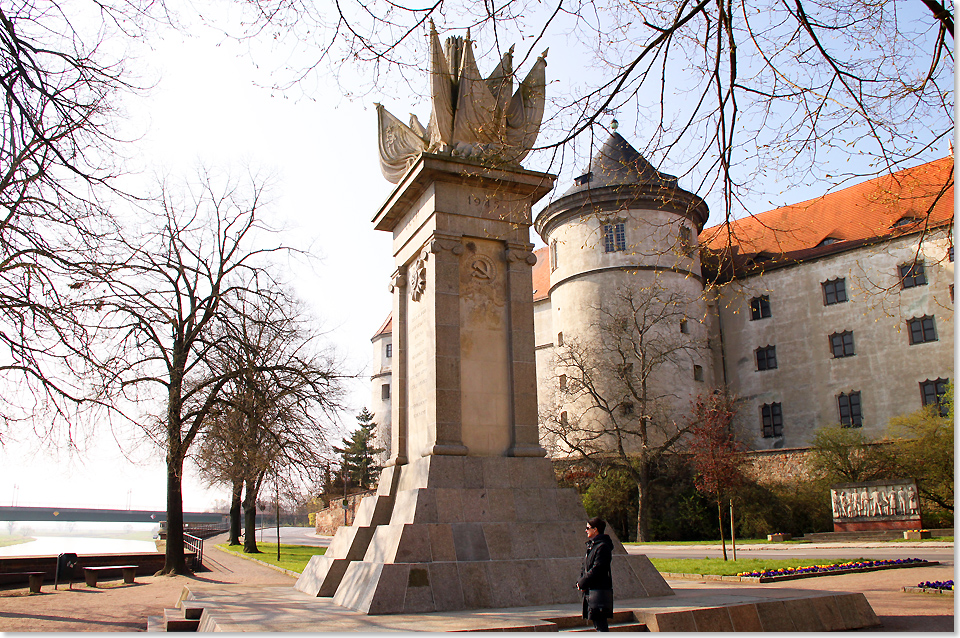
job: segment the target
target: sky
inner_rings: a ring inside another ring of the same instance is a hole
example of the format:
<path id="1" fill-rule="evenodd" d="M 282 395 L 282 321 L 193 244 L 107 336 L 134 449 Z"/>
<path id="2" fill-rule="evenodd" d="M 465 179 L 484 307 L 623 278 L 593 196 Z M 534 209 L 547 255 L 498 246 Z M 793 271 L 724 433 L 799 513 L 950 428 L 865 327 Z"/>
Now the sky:
<path id="1" fill-rule="evenodd" d="M 146 96 L 124 104 L 130 131 L 137 131 L 136 160 L 143 168 L 172 175 L 190 173 L 200 164 L 225 167 L 239 173 L 249 168 L 276 176 L 271 222 L 285 229 L 284 241 L 308 249 L 316 258 L 312 265 L 291 264 L 296 292 L 308 303 L 329 340 L 343 356 L 347 370 L 360 376 L 352 383 L 341 425 L 346 432 L 355 426 L 354 415 L 369 403 L 370 339 L 390 311 L 389 277 L 394 268 L 389 234 L 373 230 L 371 219 L 394 187 L 381 176 L 378 165 L 375 102 L 380 101 L 401 120 L 413 109 L 424 123 L 429 116 L 429 105 L 413 94 L 368 95 L 352 101 L 342 96 L 334 81 L 322 81 L 305 89 L 307 96 L 269 91 L 278 60 L 274 51 L 253 50 L 216 32 L 190 24 L 190 13 L 183 13 L 189 29 L 165 30 L 142 51 L 134 70 L 155 84 Z M 40 450 L 28 433 L 8 440 L 0 450 L 0 505 L 33 505 L 149 509 L 165 507 L 165 472 L 162 452 L 136 440 L 131 432 L 112 433 L 103 427 L 81 452 Z M 562 39 L 551 43 L 547 81 L 573 87 L 579 67 L 575 52 L 564 47 Z M 199 512 L 228 497 L 223 489 L 205 487 L 188 466 L 183 493 L 185 510 Z M 556 192 L 565 192 L 578 162 L 567 162 Z M 800 201 L 818 193 L 798 189 L 786 201 Z M 488 71 L 496 61 L 479 59 L 480 71 Z M 621 122 L 636 120 L 636 114 L 618 113 Z M 682 174 L 676 167 L 665 166 L 664 172 Z M 631 125 L 620 128 L 630 141 Z M 719 208 L 719 202 L 707 200 L 713 210 Z"/>

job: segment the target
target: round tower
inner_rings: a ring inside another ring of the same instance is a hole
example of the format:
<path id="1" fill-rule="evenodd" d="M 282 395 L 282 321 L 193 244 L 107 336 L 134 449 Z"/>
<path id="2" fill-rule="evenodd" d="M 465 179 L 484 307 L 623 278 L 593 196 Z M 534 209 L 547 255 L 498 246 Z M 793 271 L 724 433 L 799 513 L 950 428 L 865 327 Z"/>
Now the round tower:
<path id="1" fill-rule="evenodd" d="M 551 329 L 552 357 L 543 351 L 539 360 L 541 421 L 578 419 L 581 430 L 585 420 L 609 418 L 612 409 L 627 422 L 632 414 L 655 414 L 658 422 L 682 419 L 689 413 L 691 400 L 717 386 L 708 341 L 708 311 L 696 240 L 709 215 L 705 201 L 678 186 L 677 178 L 658 171 L 615 131 L 591 160 L 589 171 L 576 178 L 572 187 L 537 216 L 534 226 L 549 249 L 549 316 L 540 321 Z M 584 404 L 582 387 L 568 388 L 567 383 L 587 371 L 570 369 L 573 357 L 605 379 L 600 385 L 607 414 Z M 550 343 L 538 343 L 540 350 L 550 349 Z M 542 392 L 552 386 L 556 392 Z"/>

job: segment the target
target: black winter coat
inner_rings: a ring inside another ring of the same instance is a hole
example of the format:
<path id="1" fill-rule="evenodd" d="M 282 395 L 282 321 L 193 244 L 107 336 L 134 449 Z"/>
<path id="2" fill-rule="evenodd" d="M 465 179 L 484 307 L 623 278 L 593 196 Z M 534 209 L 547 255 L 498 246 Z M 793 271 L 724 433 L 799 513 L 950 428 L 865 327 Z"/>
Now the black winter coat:
<path id="1" fill-rule="evenodd" d="M 613 614 L 613 600 L 611 567 L 613 543 L 609 536 L 605 534 L 601 534 L 586 542 L 586 553 L 578 584 L 583 593 L 583 618 L 590 618 L 601 613 L 609 619 Z"/>

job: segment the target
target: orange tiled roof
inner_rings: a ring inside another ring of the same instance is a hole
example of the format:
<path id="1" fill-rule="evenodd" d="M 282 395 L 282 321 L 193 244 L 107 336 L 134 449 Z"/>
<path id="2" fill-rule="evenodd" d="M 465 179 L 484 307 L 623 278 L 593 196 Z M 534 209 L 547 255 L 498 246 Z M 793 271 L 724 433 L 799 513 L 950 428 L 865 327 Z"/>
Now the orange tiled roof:
<path id="1" fill-rule="evenodd" d="M 387 317 L 384 323 L 371 339 L 371 341 L 383 335 L 392 333 L 392 311 Z"/>
<path id="2" fill-rule="evenodd" d="M 728 267 L 749 268 L 753 260 L 758 258 L 791 263 L 842 251 L 857 245 L 951 223 L 953 218 L 953 157 L 946 157 L 926 164 L 869 180 L 842 190 L 813 199 L 706 229 L 700 235 L 700 242 Z M 727 249 L 728 240 L 733 249 Z"/>
<path id="3" fill-rule="evenodd" d="M 533 301 L 536 302 L 547 298 L 550 286 L 550 269 L 549 262 L 550 256 L 548 247 L 544 247 L 534 252 L 538 262 L 532 267 L 533 291 Z"/>

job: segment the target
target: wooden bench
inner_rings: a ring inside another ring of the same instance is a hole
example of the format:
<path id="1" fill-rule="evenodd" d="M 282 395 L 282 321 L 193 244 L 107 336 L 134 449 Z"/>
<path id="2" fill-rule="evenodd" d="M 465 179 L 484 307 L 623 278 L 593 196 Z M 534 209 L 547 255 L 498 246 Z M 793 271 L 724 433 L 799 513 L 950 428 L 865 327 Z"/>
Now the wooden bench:
<path id="1" fill-rule="evenodd" d="M 135 582 L 135 576 L 138 566 L 136 565 L 115 565 L 111 566 L 103 566 L 83 567 L 85 584 L 90 587 L 97 587 L 99 575 L 109 571 L 118 570 L 122 572 L 124 583 L 130 584 Z"/>
<path id="2" fill-rule="evenodd" d="M 0 572 L 0 578 L 12 576 L 26 576 L 29 584 L 29 589 L 31 593 L 40 593 L 45 573 L 29 571 L 30 572 Z"/>

